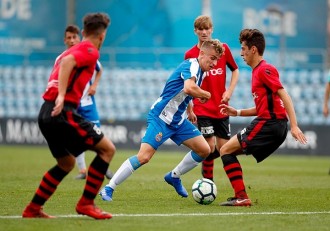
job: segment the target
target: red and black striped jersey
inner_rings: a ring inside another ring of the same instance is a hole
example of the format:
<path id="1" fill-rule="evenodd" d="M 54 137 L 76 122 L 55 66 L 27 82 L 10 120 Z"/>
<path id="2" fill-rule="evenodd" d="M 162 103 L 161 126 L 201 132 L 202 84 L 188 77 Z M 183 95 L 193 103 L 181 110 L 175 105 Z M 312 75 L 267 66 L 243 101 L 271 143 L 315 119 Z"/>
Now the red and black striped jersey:
<path id="1" fill-rule="evenodd" d="M 75 67 L 71 73 L 68 82 L 67 91 L 65 97 L 65 102 L 68 102 L 78 106 L 83 93 L 85 87 L 88 82 L 92 78 L 96 63 L 99 57 L 99 52 L 97 48 L 89 41 L 84 41 L 80 43 L 63 52 L 58 58 L 55 63 L 52 71 L 49 78 L 48 83 L 46 90 L 43 95 L 43 98 L 48 101 L 55 101 L 57 97 L 58 93 L 58 80 L 61 60 L 66 56 L 70 54 L 74 56 L 76 63 Z"/>
<path id="2" fill-rule="evenodd" d="M 202 103 L 197 99 L 193 99 L 194 108 L 193 106 L 194 113 L 198 116 L 204 116 L 212 118 L 223 118 L 227 116 L 220 113 L 219 106 L 221 103 L 223 93 L 226 91 L 226 66 L 232 71 L 236 70 L 238 67 L 233 57 L 229 47 L 227 44 L 223 43 L 224 49 L 224 53 L 222 57 L 218 60 L 217 64 L 214 68 L 209 71 L 205 73 L 205 76 L 202 83 L 201 88 L 211 93 L 211 97 L 206 103 Z M 185 59 L 190 58 L 198 58 L 200 50 L 196 45 L 185 53 Z"/>
<path id="3" fill-rule="evenodd" d="M 257 117 L 265 119 L 286 119 L 287 117 L 285 108 L 282 101 L 277 93 L 278 90 L 283 88 L 282 84 L 279 78 L 279 74 L 277 70 L 273 65 L 269 64 L 263 59 L 252 71 L 252 83 L 251 88 L 257 112 Z"/>

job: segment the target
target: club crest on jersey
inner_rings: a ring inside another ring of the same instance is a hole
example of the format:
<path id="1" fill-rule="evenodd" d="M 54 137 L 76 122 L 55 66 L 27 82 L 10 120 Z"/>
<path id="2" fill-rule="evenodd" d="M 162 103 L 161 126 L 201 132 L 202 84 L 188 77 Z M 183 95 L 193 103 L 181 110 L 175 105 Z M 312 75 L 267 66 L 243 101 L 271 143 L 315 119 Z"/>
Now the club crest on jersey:
<path id="1" fill-rule="evenodd" d="M 162 132 L 160 132 L 155 136 L 155 140 L 158 142 L 160 142 L 161 141 L 163 136 Z"/>
<path id="2" fill-rule="evenodd" d="M 167 115 L 168 114 L 164 111 L 162 111 L 161 113 L 165 118 Z"/>

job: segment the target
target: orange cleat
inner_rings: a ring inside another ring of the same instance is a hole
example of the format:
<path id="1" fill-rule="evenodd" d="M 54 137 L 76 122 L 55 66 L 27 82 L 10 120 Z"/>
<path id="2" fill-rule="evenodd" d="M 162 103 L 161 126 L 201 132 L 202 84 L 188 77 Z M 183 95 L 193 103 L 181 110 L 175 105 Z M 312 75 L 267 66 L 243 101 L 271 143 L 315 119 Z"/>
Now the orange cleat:
<path id="1" fill-rule="evenodd" d="M 85 215 L 91 217 L 95 219 L 108 219 L 112 218 L 112 214 L 108 213 L 104 211 L 103 211 L 97 207 L 93 204 L 85 205 L 79 205 L 79 203 L 76 207 L 76 212 L 79 214 Z"/>

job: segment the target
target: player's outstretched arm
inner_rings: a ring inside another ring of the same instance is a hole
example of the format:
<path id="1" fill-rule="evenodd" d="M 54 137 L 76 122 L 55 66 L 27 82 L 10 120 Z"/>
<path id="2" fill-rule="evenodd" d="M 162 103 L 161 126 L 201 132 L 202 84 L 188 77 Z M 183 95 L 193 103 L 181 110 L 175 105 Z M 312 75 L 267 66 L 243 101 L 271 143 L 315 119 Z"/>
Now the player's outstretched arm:
<path id="1" fill-rule="evenodd" d="M 221 102 L 224 103 L 228 103 L 231 98 L 231 97 L 236 86 L 239 78 L 239 70 L 237 69 L 233 71 L 231 77 L 230 83 L 228 89 L 223 93 Z"/>
<path id="2" fill-rule="evenodd" d="M 228 116 L 256 116 L 256 109 L 255 107 L 244 109 L 235 109 L 234 107 L 224 104 L 220 104 L 219 106 L 220 110 L 220 114 L 221 113 Z"/>
<path id="3" fill-rule="evenodd" d="M 186 110 L 187 112 L 187 116 L 189 121 L 193 123 L 197 123 L 197 117 L 194 112 L 193 110 L 193 106 L 192 101 L 190 101 Z"/>
<path id="4" fill-rule="evenodd" d="M 184 89 L 183 89 L 185 93 L 195 98 L 199 98 L 202 103 L 204 103 L 209 99 L 211 98 L 211 93 L 200 88 L 195 82 L 195 77 L 193 77 L 184 81 Z"/>
<path id="5" fill-rule="evenodd" d="M 325 88 L 324 100 L 323 109 L 323 113 L 324 117 L 327 117 L 329 115 L 329 111 L 328 104 L 330 93 L 330 82 L 327 82 Z"/>
<path id="6" fill-rule="evenodd" d="M 88 95 L 95 95 L 97 90 L 97 87 L 100 81 L 102 75 L 103 69 L 101 65 L 99 65 L 99 69 L 100 70 L 96 71 L 95 78 L 92 84 L 88 90 Z"/>
<path id="7" fill-rule="evenodd" d="M 298 141 L 303 144 L 307 144 L 307 140 L 305 136 L 298 126 L 296 115 L 293 104 L 291 98 L 284 88 L 280 89 L 277 92 L 283 103 L 288 115 L 291 129 L 291 133 L 294 138 Z"/>

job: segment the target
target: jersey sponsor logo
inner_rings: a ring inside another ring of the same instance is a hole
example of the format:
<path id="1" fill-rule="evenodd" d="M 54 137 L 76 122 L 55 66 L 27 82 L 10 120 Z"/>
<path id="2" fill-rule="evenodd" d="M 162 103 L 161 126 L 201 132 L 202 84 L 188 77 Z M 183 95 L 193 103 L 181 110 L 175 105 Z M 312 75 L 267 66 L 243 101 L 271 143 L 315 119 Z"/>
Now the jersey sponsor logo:
<path id="1" fill-rule="evenodd" d="M 210 71 L 206 72 L 206 76 L 213 75 L 213 76 L 218 75 L 222 75 L 223 73 L 223 69 L 222 68 L 219 68 L 215 69 L 211 69 Z"/>
<path id="2" fill-rule="evenodd" d="M 158 143 L 159 142 L 161 141 L 163 136 L 162 132 L 160 132 L 156 135 L 155 139 Z"/>
<path id="3" fill-rule="evenodd" d="M 268 69 L 265 69 L 265 73 L 268 75 L 272 74 L 270 73 L 272 72 Z"/>
<path id="4" fill-rule="evenodd" d="M 201 127 L 201 133 L 205 135 L 214 134 L 214 130 L 213 126 L 209 126 L 207 127 Z"/>

